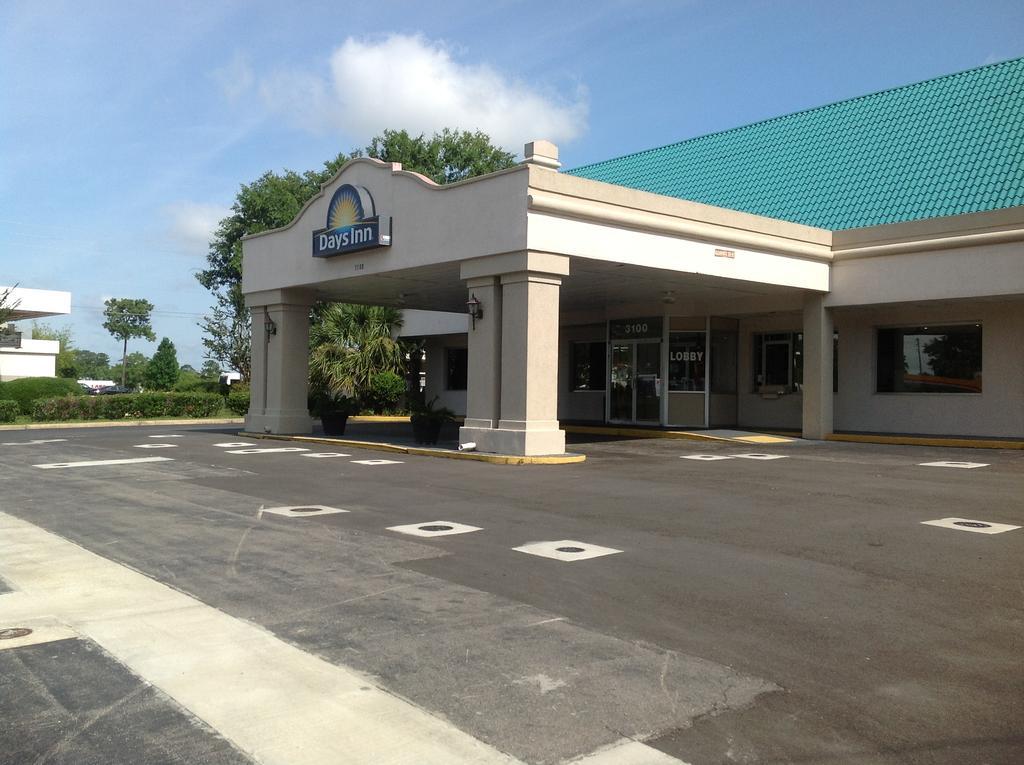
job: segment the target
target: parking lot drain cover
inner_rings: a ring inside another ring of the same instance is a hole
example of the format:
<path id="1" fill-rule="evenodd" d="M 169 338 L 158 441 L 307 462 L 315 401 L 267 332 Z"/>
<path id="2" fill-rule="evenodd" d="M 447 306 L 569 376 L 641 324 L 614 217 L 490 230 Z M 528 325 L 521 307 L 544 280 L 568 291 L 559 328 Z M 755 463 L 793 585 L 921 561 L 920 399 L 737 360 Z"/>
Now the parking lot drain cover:
<path id="1" fill-rule="evenodd" d="M 963 518 L 953 517 L 920 522 L 922 524 L 955 530 L 983 534 L 999 534 L 1021 529 L 1021 526 Z"/>
<path id="2" fill-rule="evenodd" d="M 388 530 L 403 534 L 420 537 L 436 537 L 454 535 L 480 531 L 480 527 L 473 526 L 456 522 L 439 519 L 434 521 L 388 527 Z"/>
<path id="3" fill-rule="evenodd" d="M 992 524 L 970 521 L 955 521 L 954 525 L 973 528 L 990 528 Z"/>
<path id="4" fill-rule="evenodd" d="M 577 553 L 584 552 L 584 548 L 567 546 L 565 547 L 560 547 L 556 548 L 557 552 L 570 553 Z"/>
<path id="5" fill-rule="evenodd" d="M 0 630 L 0 640 L 14 639 L 24 637 L 31 634 L 32 630 L 28 628 L 5 628 Z"/>
<path id="6" fill-rule="evenodd" d="M 623 550 L 593 544 L 580 540 L 563 539 L 559 540 L 532 542 L 511 549 L 516 551 L 566 562 L 575 562 L 619 553 Z"/>
<path id="7" fill-rule="evenodd" d="M 419 526 L 420 530 L 433 532 L 442 531 L 449 531 L 453 529 L 453 527 L 449 525 L 430 524 L 428 525 Z"/>
<path id="8" fill-rule="evenodd" d="M 319 507 L 294 507 L 290 508 L 291 512 L 300 513 L 309 513 L 322 512 L 323 508 Z"/>

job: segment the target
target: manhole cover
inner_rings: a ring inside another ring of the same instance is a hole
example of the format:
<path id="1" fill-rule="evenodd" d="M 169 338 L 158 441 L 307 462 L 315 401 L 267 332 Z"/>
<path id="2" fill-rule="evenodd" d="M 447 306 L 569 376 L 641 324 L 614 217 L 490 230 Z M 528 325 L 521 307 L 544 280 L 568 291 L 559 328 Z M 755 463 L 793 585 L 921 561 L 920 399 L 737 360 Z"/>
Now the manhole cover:
<path id="1" fill-rule="evenodd" d="M 972 528 L 990 528 L 991 524 L 979 522 L 969 521 L 955 521 L 954 525 Z"/>
<path id="2" fill-rule="evenodd" d="M 424 531 L 434 532 L 445 531 L 450 531 L 454 528 L 450 525 L 431 524 L 418 527 L 418 528 Z"/>
<path id="3" fill-rule="evenodd" d="M 299 513 L 309 513 L 320 512 L 324 509 L 320 507 L 295 507 L 290 509 L 290 512 Z"/>
<path id="4" fill-rule="evenodd" d="M 565 547 L 559 547 L 555 549 L 559 552 L 568 553 L 576 553 L 585 552 L 584 548 L 571 546 L 567 546 Z"/>
<path id="5" fill-rule="evenodd" d="M 31 634 L 32 630 L 28 628 L 4 628 L 0 630 L 0 640 L 13 639 L 27 636 Z"/>

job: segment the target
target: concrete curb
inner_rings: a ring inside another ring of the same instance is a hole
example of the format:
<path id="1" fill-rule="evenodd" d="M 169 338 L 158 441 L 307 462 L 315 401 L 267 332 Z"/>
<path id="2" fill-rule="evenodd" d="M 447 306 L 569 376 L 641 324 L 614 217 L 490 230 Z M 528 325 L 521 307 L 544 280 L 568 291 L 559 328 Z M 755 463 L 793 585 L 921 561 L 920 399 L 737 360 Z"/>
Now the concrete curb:
<path id="1" fill-rule="evenodd" d="M 943 437 L 860 434 L 835 433 L 825 436 L 826 441 L 897 445 L 930 446 L 990 449 L 1007 449 L 1024 450 L 1024 440 L 1006 440 L 961 438 L 957 437 Z"/>
<path id="2" fill-rule="evenodd" d="M 459 452 L 447 450 L 405 446 L 378 442 L 320 437 L 251 433 L 242 431 L 239 435 L 255 439 L 265 439 L 317 443 L 411 455 L 483 462 L 491 464 L 514 465 L 557 465 L 583 463 L 586 455 L 576 454 L 537 456 L 518 456 L 487 454 L 472 452 Z"/>
<path id="3" fill-rule="evenodd" d="M 19 425 L 6 425 L 0 426 L 1 431 L 65 429 L 113 427 L 169 426 L 178 425 L 205 425 L 244 424 L 244 418 L 217 418 L 215 419 L 170 419 L 115 421 L 99 421 L 64 423 L 31 423 Z"/>

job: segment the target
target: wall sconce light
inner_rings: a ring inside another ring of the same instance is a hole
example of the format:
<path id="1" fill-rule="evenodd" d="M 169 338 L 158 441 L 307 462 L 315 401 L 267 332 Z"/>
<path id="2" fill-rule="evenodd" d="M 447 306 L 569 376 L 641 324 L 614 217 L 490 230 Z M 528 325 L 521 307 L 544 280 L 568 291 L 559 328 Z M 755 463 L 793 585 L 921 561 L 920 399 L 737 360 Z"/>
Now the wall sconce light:
<path id="1" fill-rule="evenodd" d="M 268 314 L 265 318 L 264 328 L 267 336 L 276 335 L 277 328 L 275 323 Z"/>
<path id="2" fill-rule="evenodd" d="M 475 329 L 475 321 L 483 318 L 483 311 L 481 302 L 473 294 L 466 304 L 467 308 L 467 314 L 471 317 L 473 329 Z"/>

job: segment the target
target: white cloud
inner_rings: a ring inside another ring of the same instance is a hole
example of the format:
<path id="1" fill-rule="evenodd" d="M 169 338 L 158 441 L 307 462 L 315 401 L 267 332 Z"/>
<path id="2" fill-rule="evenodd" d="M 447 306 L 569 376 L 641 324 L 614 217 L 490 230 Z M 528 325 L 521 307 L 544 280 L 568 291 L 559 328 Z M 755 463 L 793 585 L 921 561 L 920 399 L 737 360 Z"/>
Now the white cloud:
<path id="1" fill-rule="evenodd" d="M 557 142 L 570 142 L 586 130 L 588 109 L 586 92 L 581 86 L 568 100 L 507 77 L 486 64 L 459 63 L 444 45 L 416 36 L 394 34 L 376 42 L 348 38 L 330 56 L 328 78 L 301 71 L 278 72 L 260 81 L 259 91 L 266 106 L 298 125 L 317 133 L 332 127 L 361 142 L 388 128 L 429 134 L 446 127 L 487 132 L 498 145 L 519 152 L 526 141 L 541 137 Z"/>
<path id="2" fill-rule="evenodd" d="M 169 236 L 177 242 L 187 255 L 204 255 L 221 219 L 229 215 L 231 211 L 229 208 L 214 204 L 205 204 L 188 201 L 178 201 L 165 206 L 163 212 L 168 221 Z"/>
<path id="3" fill-rule="evenodd" d="M 248 93 L 255 81 L 255 77 L 247 57 L 240 53 L 236 53 L 230 62 L 223 67 L 213 71 L 211 75 L 220 87 L 225 96 L 230 103 L 235 103 Z"/>

